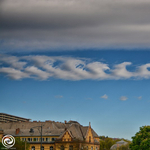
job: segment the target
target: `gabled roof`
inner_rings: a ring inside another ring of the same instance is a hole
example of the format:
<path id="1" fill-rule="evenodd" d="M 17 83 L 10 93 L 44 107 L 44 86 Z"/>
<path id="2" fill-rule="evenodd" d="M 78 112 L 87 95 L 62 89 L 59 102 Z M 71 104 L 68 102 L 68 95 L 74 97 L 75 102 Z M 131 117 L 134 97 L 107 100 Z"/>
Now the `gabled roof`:
<path id="1" fill-rule="evenodd" d="M 64 122 L 66 123 L 50 121 L 42 122 L 37 122 L 33 121 L 35 122 L 14 122 L 4 123 L 0 123 L 0 127 L 4 132 L 4 134 L 10 134 L 14 136 L 39 136 L 40 134 L 38 128 L 33 128 L 33 127 L 38 126 L 43 126 L 43 133 L 42 131 L 43 136 L 55 136 L 59 137 L 60 140 L 67 131 L 68 131 L 70 135 L 73 139 L 84 140 L 89 127 L 87 126 L 83 126 L 78 123 L 79 122 L 74 121 Z M 92 133 L 94 137 L 98 137 L 98 136 L 94 130 L 92 128 Z M 32 134 L 31 135 L 29 131 L 30 131 L 31 127 L 32 128 L 34 129 L 34 133 Z M 19 131 L 16 135 L 16 129 L 19 129 Z"/>
<path id="2" fill-rule="evenodd" d="M 69 132 L 71 136 L 75 139 L 81 140 L 84 141 L 86 137 L 86 135 L 88 131 L 89 127 L 87 126 L 83 126 L 78 123 L 73 123 L 64 131 L 65 132 L 61 134 L 63 135 L 60 135 L 59 139 L 61 139 L 66 132 Z M 97 133 L 91 128 L 93 136 L 96 137 L 98 137 Z"/>

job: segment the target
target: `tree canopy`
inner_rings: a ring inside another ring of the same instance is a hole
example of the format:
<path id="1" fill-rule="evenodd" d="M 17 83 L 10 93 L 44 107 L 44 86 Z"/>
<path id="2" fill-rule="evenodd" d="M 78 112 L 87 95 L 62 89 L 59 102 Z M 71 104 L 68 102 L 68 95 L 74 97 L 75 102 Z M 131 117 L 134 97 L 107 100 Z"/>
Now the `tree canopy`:
<path id="1" fill-rule="evenodd" d="M 29 143 L 25 142 L 26 141 L 21 141 L 20 138 L 17 138 L 15 139 L 15 143 L 14 147 L 18 150 L 24 150 L 26 147 L 26 150 L 29 150 Z"/>
<path id="2" fill-rule="evenodd" d="M 0 150 L 3 149 L 7 150 L 0 141 Z"/>
<path id="3" fill-rule="evenodd" d="M 132 143 L 130 144 L 130 148 L 133 150 L 150 150 L 150 126 L 142 126 L 144 127 L 140 127 L 140 131 L 135 134 L 136 135 L 132 137 Z"/>

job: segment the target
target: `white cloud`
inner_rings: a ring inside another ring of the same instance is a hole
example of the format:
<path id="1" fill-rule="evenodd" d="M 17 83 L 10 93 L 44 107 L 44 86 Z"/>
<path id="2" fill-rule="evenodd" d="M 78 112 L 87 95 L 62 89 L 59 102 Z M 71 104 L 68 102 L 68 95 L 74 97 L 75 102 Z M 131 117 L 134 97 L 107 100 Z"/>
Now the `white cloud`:
<path id="1" fill-rule="evenodd" d="M 137 97 L 140 101 L 142 98 L 142 96 Z"/>
<path id="2" fill-rule="evenodd" d="M 94 100 L 91 98 L 86 98 L 86 100 Z"/>
<path id="3" fill-rule="evenodd" d="M 1 68 L 0 69 L 0 73 L 5 74 L 7 74 L 5 75 L 9 77 L 9 78 L 17 80 L 25 78 L 29 78 L 30 76 L 26 73 L 19 70 L 17 70 L 13 68 L 7 67 L 9 68 L 3 67 Z"/>
<path id="4" fill-rule="evenodd" d="M 150 71 L 147 69 L 150 68 L 150 63 L 149 63 L 147 64 L 146 64 L 139 66 L 136 73 L 135 72 L 135 76 L 140 77 L 138 78 L 143 78 L 143 77 L 147 79 L 149 79 L 150 77 Z"/>
<path id="5" fill-rule="evenodd" d="M 43 80 L 48 79 L 50 76 L 50 74 L 37 68 L 38 67 L 30 66 L 32 67 L 27 67 L 24 71 L 30 75 L 30 77 L 37 78 Z"/>
<path id="6" fill-rule="evenodd" d="M 63 98 L 63 96 L 61 95 L 56 95 L 55 98 Z"/>
<path id="7" fill-rule="evenodd" d="M 0 67 L 0 74 L 4 74 L 9 77 L 13 79 L 17 79 L 30 78 L 41 80 L 48 80 L 49 78 L 53 78 L 67 80 L 84 80 L 88 79 L 93 80 L 109 80 L 132 79 L 149 79 L 150 77 L 150 72 L 148 69 L 150 65 L 149 63 L 141 65 L 136 67 L 137 69 L 130 71 L 125 67 L 128 65 L 132 66 L 132 62 L 125 62 L 118 64 L 116 64 L 110 68 L 108 64 L 83 58 L 79 58 L 56 56 L 46 56 L 42 55 L 32 56 L 16 56 L 0 55 Z"/>
<path id="8" fill-rule="evenodd" d="M 131 65 L 131 62 L 124 62 L 120 64 L 114 66 L 115 69 L 112 70 L 112 72 L 115 78 L 120 78 L 118 79 L 123 78 L 129 78 L 133 76 L 133 73 L 132 73 L 128 71 L 127 71 L 126 67 L 127 65 Z"/>
<path id="9" fill-rule="evenodd" d="M 108 97 L 105 93 L 102 97 L 101 95 L 101 98 L 106 99 L 108 99 Z"/>
<path id="10" fill-rule="evenodd" d="M 120 99 L 122 101 L 126 101 L 128 98 L 125 96 L 121 96 Z"/>

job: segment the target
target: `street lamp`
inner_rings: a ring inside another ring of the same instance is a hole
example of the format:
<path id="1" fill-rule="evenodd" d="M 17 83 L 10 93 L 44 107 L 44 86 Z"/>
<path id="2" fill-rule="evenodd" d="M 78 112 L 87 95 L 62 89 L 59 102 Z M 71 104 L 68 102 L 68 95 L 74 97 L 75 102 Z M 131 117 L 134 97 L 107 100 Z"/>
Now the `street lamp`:
<path id="1" fill-rule="evenodd" d="M 28 132 L 33 133 L 34 133 L 34 129 L 32 129 L 38 127 L 39 128 L 40 127 L 41 129 L 41 131 L 39 131 L 41 135 L 41 150 L 42 150 L 42 128 L 43 126 L 42 125 L 40 126 L 35 126 L 29 129 L 31 130 Z"/>

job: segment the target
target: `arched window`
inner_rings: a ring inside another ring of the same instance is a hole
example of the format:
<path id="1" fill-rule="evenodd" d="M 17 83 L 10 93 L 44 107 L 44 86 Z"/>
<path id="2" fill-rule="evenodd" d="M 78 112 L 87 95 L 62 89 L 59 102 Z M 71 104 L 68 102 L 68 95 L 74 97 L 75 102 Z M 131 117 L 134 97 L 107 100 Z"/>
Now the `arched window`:
<path id="1" fill-rule="evenodd" d="M 91 145 L 91 150 L 93 150 L 93 147 Z"/>
<path id="2" fill-rule="evenodd" d="M 42 146 L 42 150 L 44 150 L 44 146 Z"/>
<path id="3" fill-rule="evenodd" d="M 89 143 L 91 143 L 91 136 L 89 136 Z"/>
<path id="4" fill-rule="evenodd" d="M 32 146 L 31 150 L 35 150 L 35 146 Z"/>
<path id="5" fill-rule="evenodd" d="M 86 149 L 88 150 L 88 145 Z"/>
<path id="6" fill-rule="evenodd" d="M 73 150 L 73 146 L 71 144 L 69 147 L 69 150 Z"/>
<path id="7" fill-rule="evenodd" d="M 64 146 L 62 145 L 60 149 L 60 150 L 64 150 Z"/>
<path id="8" fill-rule="evenodd" d="M 52 147 L 51 145 L 50 150 L 53 150 L 53 146 Z"/>

